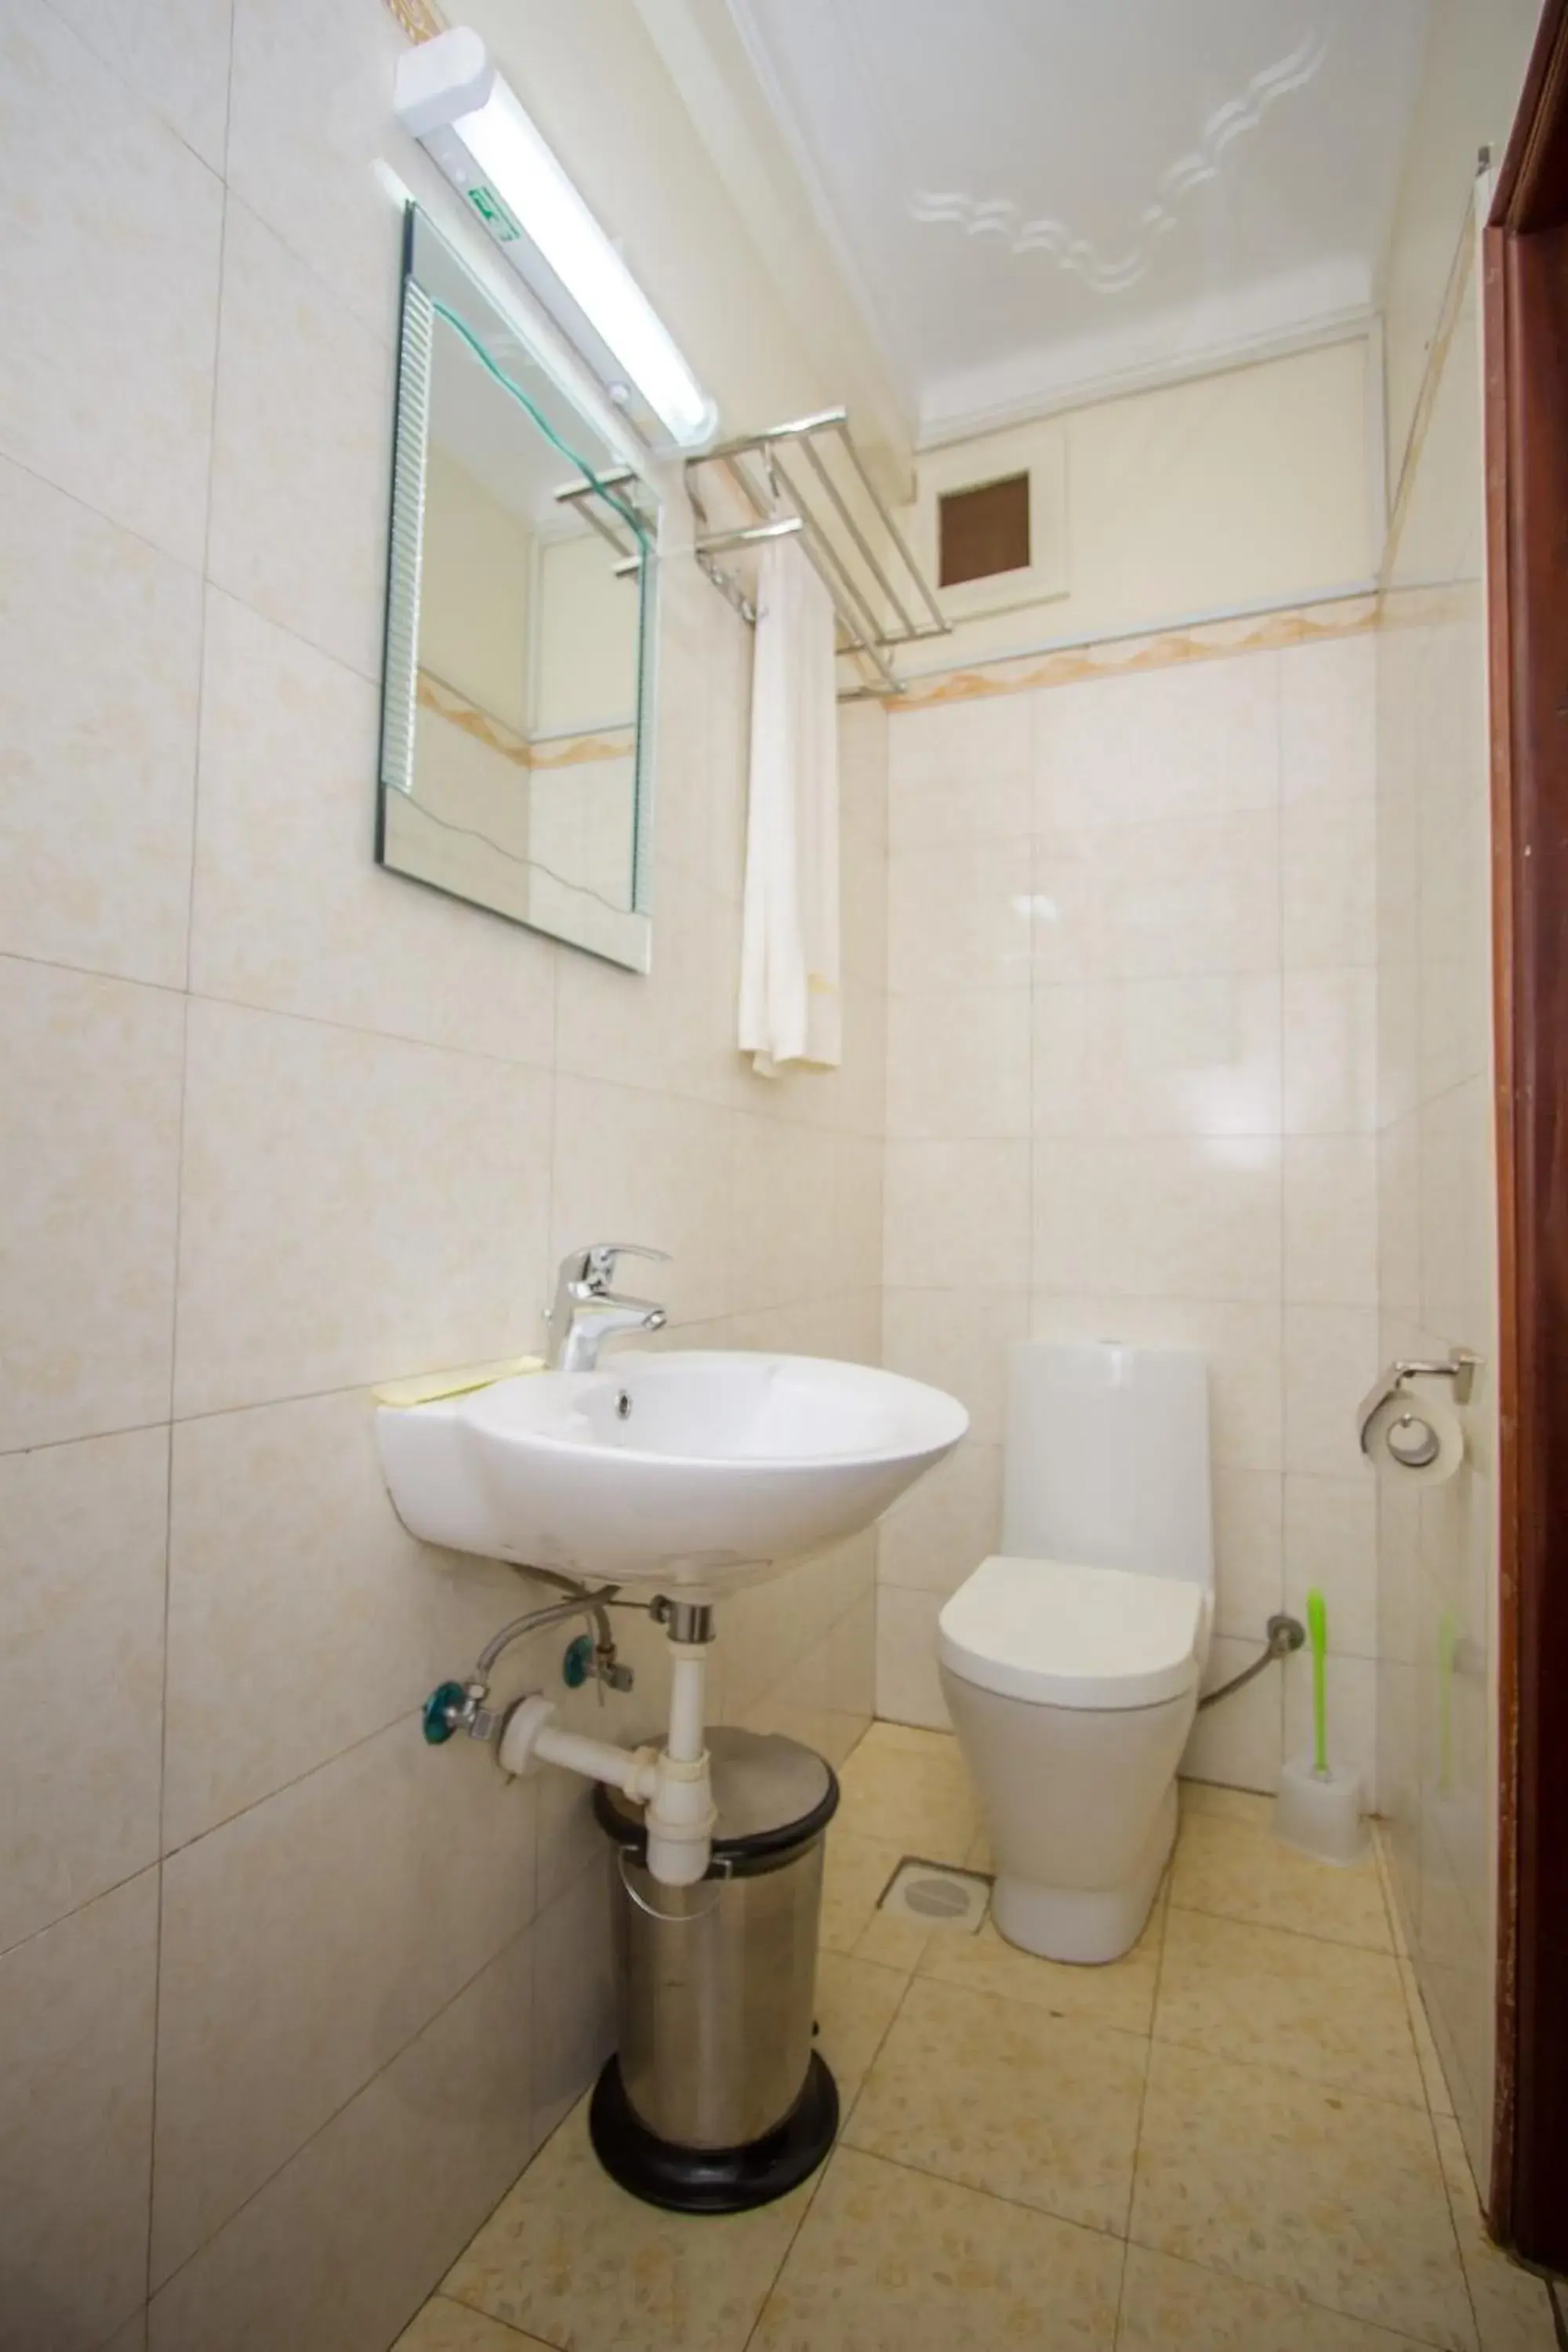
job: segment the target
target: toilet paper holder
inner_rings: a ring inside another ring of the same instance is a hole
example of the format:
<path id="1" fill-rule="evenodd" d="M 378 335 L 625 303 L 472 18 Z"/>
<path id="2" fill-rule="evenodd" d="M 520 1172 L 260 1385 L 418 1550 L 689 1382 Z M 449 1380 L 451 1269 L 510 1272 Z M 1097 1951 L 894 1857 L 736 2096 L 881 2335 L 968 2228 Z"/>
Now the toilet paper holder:
<path id="1" fill-rule="evenodd" d="M 1446 1360 L 1396 1360 L 1385 1368 L 1357 1410 L 1358 1433 L 1363 1451 L 1366 1451 L 1366 1433 L 1374 1415 L 1388 1400 L 1402 1391 L 1412 1379 L 1444 1378 L 1453 1381 L 1453 1399 L 1459 1407 L 1470 1402 L 1481 1358 L 1470 1351 L 1456 1347 Z"/>

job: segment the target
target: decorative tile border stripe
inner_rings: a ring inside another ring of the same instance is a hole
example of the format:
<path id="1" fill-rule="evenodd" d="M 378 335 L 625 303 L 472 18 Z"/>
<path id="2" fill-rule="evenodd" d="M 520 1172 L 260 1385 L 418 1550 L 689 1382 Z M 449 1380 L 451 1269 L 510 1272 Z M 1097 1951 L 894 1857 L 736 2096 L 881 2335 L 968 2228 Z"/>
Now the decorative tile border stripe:
<path id="1" fill-rule="evenodd" d="M 403 29 L 416 45 L 422 43 L 447 29 L 447 21 L 434 0 L 384 0 L 389 11 Z"/>
<path id="2" fill-rule="evenodd" d="M 1039 655 L 1007 657 L 907 682 L 905 693 L 887 703 L 892 715 L 997 696 L 1115 677 L 1247 653 L 1282 649 L 1372 631 L 1379 623 L 1378 597 L 1369 593 L 1187 625 L 1142 635 L 1107 639 L 1058 648 Z"/>
<path id="3" fill-rule="evenodd" d="M 417 703 L 524 771 L 548 771 L 628 758 L 636 749 L 633 729 L 554 739 L 533 744 L 427 671 L 420 669 L 417 678 Z"/>

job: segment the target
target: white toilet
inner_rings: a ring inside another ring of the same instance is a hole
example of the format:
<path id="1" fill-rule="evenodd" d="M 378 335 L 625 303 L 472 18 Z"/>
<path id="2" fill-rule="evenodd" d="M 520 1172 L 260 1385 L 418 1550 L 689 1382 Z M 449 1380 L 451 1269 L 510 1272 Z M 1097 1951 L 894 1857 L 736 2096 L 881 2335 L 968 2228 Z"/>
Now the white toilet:
<path id="1" fill-rule="evenodd" d="M 1176 1768 L 1194 1720 L 1212 1625 L 1214 1577 L 1205 1359 L 1196 1353 L 1101 1344 L 1024 1344 L 1011 1352 L 1002 1553 L 984 1560 L 946 1602 L 938 1623 L 942 1688 L 985 1818 L 996 1874 L 993 1910 L 998 1930 L 1018 1947 L 1060 1961 L 1106 1962 L 1127 1951 L 1142 1930 L 1176 1833 Z"/>

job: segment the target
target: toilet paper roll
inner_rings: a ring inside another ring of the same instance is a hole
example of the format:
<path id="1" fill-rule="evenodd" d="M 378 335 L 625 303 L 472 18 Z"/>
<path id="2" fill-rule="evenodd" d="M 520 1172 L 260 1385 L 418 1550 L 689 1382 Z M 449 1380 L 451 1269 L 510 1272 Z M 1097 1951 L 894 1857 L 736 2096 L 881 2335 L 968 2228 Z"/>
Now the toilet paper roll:
<path id="1" fill-rule="evenodd" d="M 1454 1475 L 1465 1456 L 1465 1433 L 1457 1412 L 1447 1399 L 1401 1391 L 1384 1400 L 1369 1419 L 1363 1434 L 1363 1448 L 1379 1474 L 1402 1482 L 1428 1486 L 1443 1483 Z"/>

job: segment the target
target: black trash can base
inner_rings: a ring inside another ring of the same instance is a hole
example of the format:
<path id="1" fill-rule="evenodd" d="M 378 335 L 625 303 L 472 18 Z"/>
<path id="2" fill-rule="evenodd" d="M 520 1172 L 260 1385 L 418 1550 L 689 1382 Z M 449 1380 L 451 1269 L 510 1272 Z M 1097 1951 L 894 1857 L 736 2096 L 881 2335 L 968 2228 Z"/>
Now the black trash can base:
<path id="1" fill-rule="evenodd" d="M 810 2176 L 829 2152 L 838 2126 L 839 2104 L 835 2079 L 820 2053 L 813 2050 L 801 2095 L 782 2123 L 754 2142 L 727 2149 L 689 2148 L 661 2139 L 638 2121 L 626 2098 L 616 2057 L 611 2056 L 601 2072 L 590 2104 L 589 2136 L 600 2163 L 617 2184 L 646 2202 L 677 2211 L 714 2214 L 751 2210 L 784 2196 Z"/>

